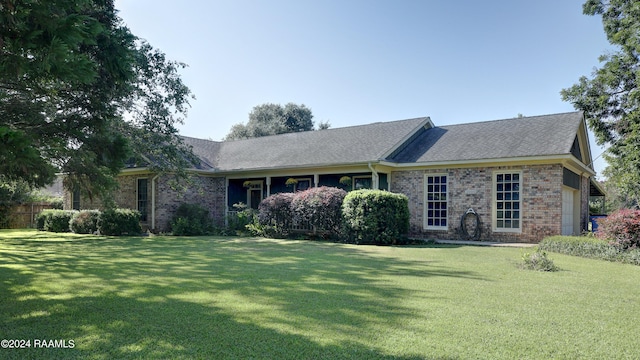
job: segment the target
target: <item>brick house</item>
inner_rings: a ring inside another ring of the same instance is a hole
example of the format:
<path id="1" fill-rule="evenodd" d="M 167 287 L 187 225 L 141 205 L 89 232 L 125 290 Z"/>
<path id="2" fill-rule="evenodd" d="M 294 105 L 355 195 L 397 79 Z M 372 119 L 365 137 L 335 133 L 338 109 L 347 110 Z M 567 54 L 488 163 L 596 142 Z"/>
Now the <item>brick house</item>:
<path id="1" fill-rule="evenodd" d="M 191 170 L 196 175 L 196 186 L 184 193 L 177 194 L 168 186 L 169 178 L 151 173 L 145 168 L 126 168 L 119 177 L 120 187 L 115 200 L 119 206 L 141 210 L 145 227 L 162 231 L 167 229 L 177 207 L 183 202 L 201 204 L 209 209 L 214 220 L 221 224 L 235 204 L 242 202 L 255 209 L 263 198 L 275 193 L 301 190 L 315 186 L 337 186 L 346 190 L 372 188 L 407 194 L 409 199 L 411 236 L 428 238 L 451 239 L 459 238 L 460 219 L 468 209 L 473 209 L 482 221 L 482 240 L 513 242 L 538 242 L 545 236 L 563 234 L 579 234 L 587 228 L 589 195 L 603 195 L 601 190 L 593 179 L 595 175 L 584 116 L 581 112 L 564 113 L 438 127 L 427 117 L 316 131 L 293 133 L 243 140 L 221 142 L 185 137 L 185 141 L 201 160 L 200 166 Z M 65 208 L 90 208 L 95 207 L 75 194 L 66 193 Z"/>

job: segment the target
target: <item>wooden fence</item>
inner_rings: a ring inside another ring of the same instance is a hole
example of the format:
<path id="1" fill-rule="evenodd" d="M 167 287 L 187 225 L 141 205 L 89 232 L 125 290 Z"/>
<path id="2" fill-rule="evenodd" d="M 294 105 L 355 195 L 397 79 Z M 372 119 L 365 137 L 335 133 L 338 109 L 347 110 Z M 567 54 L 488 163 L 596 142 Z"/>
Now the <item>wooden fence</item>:
<path id="1" fill-rule="evenodd" d="M 13 206 L 9 212 L 8 227 L 13 229 L 20 228 L 31 228 L 35 227 L 35 219 L 38 214 L 43 210 L 48 209 L 52 209 L 53 205 L 49 203 L 30 203 L 26 204 L 22 204 Z"/>

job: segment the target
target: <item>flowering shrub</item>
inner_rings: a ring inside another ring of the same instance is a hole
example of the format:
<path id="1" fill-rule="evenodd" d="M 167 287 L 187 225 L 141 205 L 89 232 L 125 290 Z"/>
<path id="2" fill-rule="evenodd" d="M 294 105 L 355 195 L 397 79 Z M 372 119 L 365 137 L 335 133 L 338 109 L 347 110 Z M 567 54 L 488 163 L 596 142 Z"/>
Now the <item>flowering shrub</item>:
<path id="1" fill-rule="evenodd" d="M 298 224 L 303 224 L 308 223 L 331 237 L 339 235 L 341 230 L 342 220 L 341 210 L 343 201 L 347 193 L 343 190 L 338 188 L 322 186 L 323 187 L 312 188 L 295 194 L 291 203 L 291 210 L 294 215 L 294 222 Z"/>
<path id="2" fill-rule="evenodd" d="M 598 229 L 597 236 L 608 241 L 613 245 L 621 249 L 631 249 L 640 247 L 640 210 L 623 209 L 614 212 L 605 218 L 598 219 Z"/>
<path id="3" fill-rule="evenodd" d="M 278 193 L 265 198 L 260 204 L 258 208 L 258 221 L 262 231 L 267 236 L 284 237 L 288 235 L 293 221 L 293 214 L 291 208 L 291 204 L 295 195 L 294 193 Z"/>

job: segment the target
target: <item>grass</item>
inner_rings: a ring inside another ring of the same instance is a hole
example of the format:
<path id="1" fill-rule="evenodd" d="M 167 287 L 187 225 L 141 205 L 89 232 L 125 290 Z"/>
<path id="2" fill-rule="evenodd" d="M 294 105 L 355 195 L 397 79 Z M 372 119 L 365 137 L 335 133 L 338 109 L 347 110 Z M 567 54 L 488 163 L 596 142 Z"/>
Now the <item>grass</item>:
<path id="1" fill-rule="evenodd" d="M 248 238 L 200 237 L 190 238 L 156 237 L 113 238 L 0 229 L 0 339 L 35 339 L 74 339 L 74 348 L 0 349 L 0 358 L 126 359 L 130 358 L 163 359 L 223 358 L 282 359 L 624 359 L 640 358 L 640 350 L 633 339 L 640 329 L 635 315 L 640 311 L 640 267 L 558 254 L 551 255 L 560 272 L 540 272 L 521 270 L 518 265 L 524 249 L 457 246 L 391 247 L 358 246 L 318 242 Z"/>

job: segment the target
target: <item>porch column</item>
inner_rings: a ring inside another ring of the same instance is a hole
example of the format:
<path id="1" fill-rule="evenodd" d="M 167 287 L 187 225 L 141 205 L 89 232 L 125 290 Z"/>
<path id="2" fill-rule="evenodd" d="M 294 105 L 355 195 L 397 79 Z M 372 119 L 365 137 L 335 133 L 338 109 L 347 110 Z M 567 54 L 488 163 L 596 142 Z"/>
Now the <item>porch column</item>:
<path id="1" fill-rule="evenodd" d="M 271 180 L 271 176 L 267 176 L 266 179 L 267 192 L 266 195 L 268 198 L 271 194 L 270 192 Z"/>
<path id="2" fill-rule="evenodd" d="M 319 183 L 319 174 L 314 174 L 314 187 L 318 187 Z"/>

